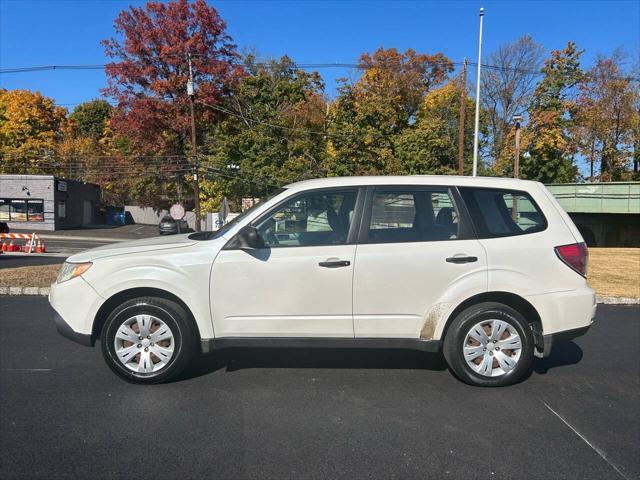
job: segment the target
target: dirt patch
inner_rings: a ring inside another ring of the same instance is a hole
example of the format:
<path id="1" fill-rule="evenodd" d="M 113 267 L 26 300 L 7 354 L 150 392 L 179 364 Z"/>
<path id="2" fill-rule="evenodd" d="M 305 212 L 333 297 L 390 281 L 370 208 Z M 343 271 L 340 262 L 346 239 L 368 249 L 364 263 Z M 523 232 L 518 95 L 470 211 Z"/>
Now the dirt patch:
<path id="1" fill-rule="evenodd" d="M 608 296 L 616 296 L 636 298 L 640 298 L 640 248 L 589 248 L 589 260 L 588 283 L 596 290 L 599 295 Z"/>
<path id="2" fill-rule="evenodd" d="M 61 266 L 59 263 L 54 265 L 29 266 L 13 268 L 3 268 L 0 277 L 0 286 L 5 287 L 49 287 L 55 281 Z"/>
<path id="3" fill-rule="evenodd" d="M 429 340 L 433 338 L 436 328 L 442 317 L 446 312 L 450 304 L 448 303 L 439 303 L 434 305 L 431 309 L 428 314 L 421 330 L 420 337 L 422 339 Z"/>

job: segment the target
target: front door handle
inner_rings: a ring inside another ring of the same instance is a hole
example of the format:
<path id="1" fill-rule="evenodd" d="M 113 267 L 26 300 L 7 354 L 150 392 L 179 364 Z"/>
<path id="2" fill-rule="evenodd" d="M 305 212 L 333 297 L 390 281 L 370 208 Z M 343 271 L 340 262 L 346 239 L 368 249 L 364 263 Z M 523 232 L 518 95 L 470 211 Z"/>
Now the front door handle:
<path id="1" fill-rule="evenodd" d="M 318 265 L 321 267 L 330 268 L 336 268 L 345 267 L 350 265 L 350 261 L 346 260 L 339 260 L 330 259 L 321 262 L 320 261 Z"/>
<path id="2" fill-rule="evenodd" d="M 459 254 L 461 255 L 455 255 L 451 257 L 446 258 L 446 262 L 458 264 L 477 262 L 478 258 L 474 256 L 468 256 L 464 254 Z"/>

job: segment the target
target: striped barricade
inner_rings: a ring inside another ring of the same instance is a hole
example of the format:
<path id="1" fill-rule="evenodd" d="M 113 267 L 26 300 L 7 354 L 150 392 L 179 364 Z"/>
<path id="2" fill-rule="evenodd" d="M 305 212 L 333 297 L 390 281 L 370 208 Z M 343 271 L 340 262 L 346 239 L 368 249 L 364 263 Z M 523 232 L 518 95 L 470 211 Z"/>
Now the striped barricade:
<path id="1" fill-rule="evenodd" d="M 21 245 L 14 245 L 14 240 L 27 240 L 24 247 L 24 252 L 29 253 L 44 253 L 44 248 L 43 243 L 37 235 L 36 233 L 27 234 L 19 233 L 0 233 L 0 239 L 2 239 L 1 251 L 6 253 L 23 251 Z M 11 243 L 6 243 L 8 239 Z"/>

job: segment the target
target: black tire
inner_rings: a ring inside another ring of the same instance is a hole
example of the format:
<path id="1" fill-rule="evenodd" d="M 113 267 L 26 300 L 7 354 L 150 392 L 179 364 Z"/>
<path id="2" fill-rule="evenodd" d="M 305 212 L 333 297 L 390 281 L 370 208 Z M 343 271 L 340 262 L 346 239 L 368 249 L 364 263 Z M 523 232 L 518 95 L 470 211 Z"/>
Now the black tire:
<path id="1" fill-rule="evenodd" d="M 119 376 L 130 383 L 147 384 L 155 384 L 168 381 L 180 374 L 189 363 L 196 350 L 197 336 L 188 314 L 180 305 L 172 301 L 155 297 L 140 297 L 125 302 L 113 310 L 103 325 L 101 339 L 102 352 L 107 365 Z M 138 314 L 152 315 L 162 321 L 170 328 L 173 335 L 173 355 L 166 365 L 155 372 L 149 373 L 138 373 L 126 367 L 117 357 L 115 343 L 115 335 L 124 321 Z"/>
<path id="2" fill-rule="evenodd" d="M 492 302 L 486 302 L 469 307 L 460 313 L 452 322 L 447 331 L 444 341 L 443 352 L 446 360 L 452 372 L 461 380 L 470 385 L 488 387 L 508 386 L 522 380 L 530 374 L 532 368 L 534 355 L 534 341 L 531 327 L 521 313 L 503 304 Z M 521 340 L 521 352 L 515 368 L 507 373 L 492 377 L 479 374 L 470 367 L 464 357 L 464 344 L 466 336 L 473 326 L 482 321 L 491 319 L 498 319 L 506 322 L 516 330 Z"/>

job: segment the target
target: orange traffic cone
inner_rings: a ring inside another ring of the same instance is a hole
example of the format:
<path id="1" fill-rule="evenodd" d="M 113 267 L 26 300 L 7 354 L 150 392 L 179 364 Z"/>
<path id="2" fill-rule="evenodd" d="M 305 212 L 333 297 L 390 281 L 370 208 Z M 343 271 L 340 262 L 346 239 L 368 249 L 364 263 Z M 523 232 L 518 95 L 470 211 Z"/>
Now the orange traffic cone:
<path id="1" fill-rule="evenodd" d="M 6 252 L 8 250 L 8 246 L 6 242 L 7 241 L 3 241 L 1 248 L 2 252 Z"/>
<path id="2" fill-rule="evenodd" d="M 43 253 L 42 244 L 40 240 L 37 241 L 36 249 L 36 253 Z"/>
<path id="3" fill-rule="evenodd" d="M 17 242 L 14 248 L 14 251 L 17 252 L 21 252 L 22 250 L 22 246 L 19 244 Z"/>
<path id="4" fill-rule="evenodd" d="M 42 253 L 46 253 L 46 249 L 45 242 L 46 241 L 42 240 Z"/>
<path id="5" fill-rule="evenodd" d="M 30 241 L 26 243 L 24 249 L 25 253 L 30 253 L 31 249 L 31 245 Z"/>
<path id="6" fill-rule="evenodd" d="M 15 251 L 15 246 L 13 242 L 13 239 L 11 239 L 9 244 L 8 247 L 7 251 L 11 252 Z"/>

